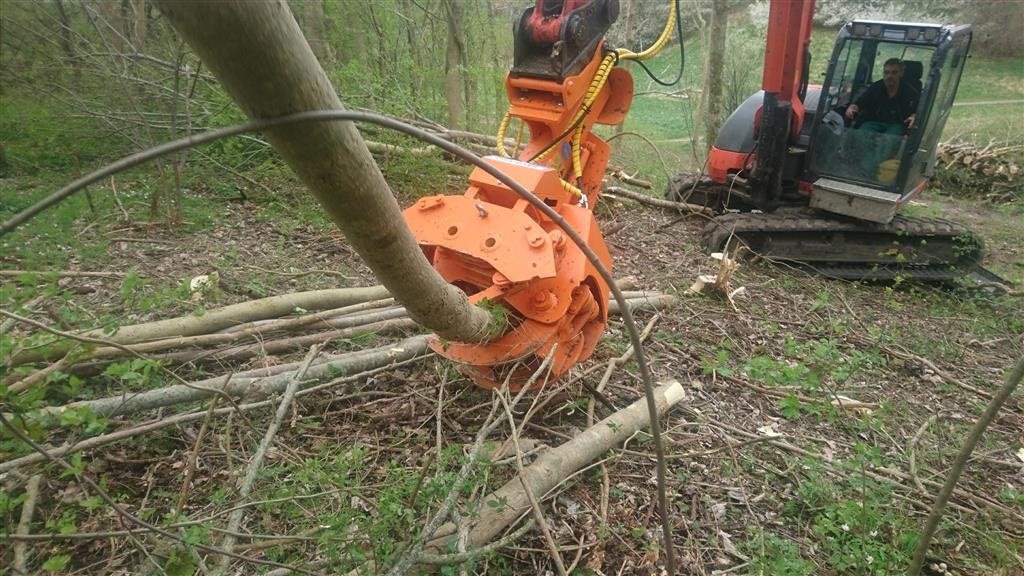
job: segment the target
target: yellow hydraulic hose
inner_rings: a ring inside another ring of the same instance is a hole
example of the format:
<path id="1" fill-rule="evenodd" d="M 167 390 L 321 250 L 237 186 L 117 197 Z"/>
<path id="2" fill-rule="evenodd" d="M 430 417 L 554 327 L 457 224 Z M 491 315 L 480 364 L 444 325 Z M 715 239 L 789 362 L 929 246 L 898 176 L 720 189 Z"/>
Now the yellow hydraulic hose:
<path id="1" fill-rule="evenodd" d="M 506 112 L 499 125 L 496 138 L 496 147 L 500 156 L 506 157 L 510 156 L 505 147 L 505 136 L 512 117 L 511 112 L 511 106 L 507 112 Z"/>
<path id="2" fill-rule="evenodd" d="M 603 88 L 609 76 L 617 58 L 615 54 L 608 54 L 604 58 L 589 87 L 582 105 L 573 121 L 574 123 L 582 115 L 588 112 Z M 582 136 L 584 129 L 584 124 L 580 123 L 572 136 L 572 153 L 574 168 L 574 176 L 578 181 L 582 176 L 582 164 L 581 160 L 582 142 Z"/>
<path id="3" fill-rule="evenodd" d="M 587 114 L 606 82 L 611 70 L 618 60 L 647 60 L 657 55 L 667 45 L 676 24 L 675 0 L 669 0 L 668 20 L 660 36 L 652 46 L 638 53 L 622 48 L 605 56 L 595 75 L 581 104 L 569 125 L 576 123 L 583 115 Z M 581 122 L 572 134 L 571 147 L 574 176 L 578 182 L 582 177 L 582 137 L 584 126 Z M 511 106 L 499 125 L 497 137 L 497 150 L 501 156 L 510 156 L 503 143 L 512 118 Z M 583 193 L 580 189 L 569 182 L 562 180 L 563 188 L 575 195 L 582 197 Z M 533 160 L 533 162 L 543 161 L 559 147 L 551 146 L 548 150 Z"/>
<path id="4" fill-rule="evenodd" d="M 525 123 L 520 117 L 514 145 L 513 155 L 514 154 L 518 155 L 520 146 L 522 142 L 522 139 L 524 132 Z"/>
<path id="5" fill-rule="evenodd" d="M 655 56 L 662 50 L 669 40 L 676 24 L 676 12 L 674 2 L 677 0 L 670 0 L 668 19 L 662 33 L 653 45 L 639 53 L 636 53 L 624 48 L 616 49 L 620 60 L 646 60 Z"/>

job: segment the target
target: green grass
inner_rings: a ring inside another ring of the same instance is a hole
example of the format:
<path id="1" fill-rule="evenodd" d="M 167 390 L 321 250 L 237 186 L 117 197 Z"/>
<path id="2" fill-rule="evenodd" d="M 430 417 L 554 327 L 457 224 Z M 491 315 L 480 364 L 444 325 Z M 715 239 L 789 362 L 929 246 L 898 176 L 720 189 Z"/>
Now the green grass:
<path id="1" fill-rule="evenodd" d="M 94 185 L 47 209 L 0 240 L 0 249 L 6 258 L 16 259 L 21 269 L 55 269 L 63 267 L 72 255 L 84 266 L 108 264 L 109 238 L 98 233 L 90 224 L 112 225 L 120 215 L 108 180 Z M 63 171 L 50 170 L 12 178 L 0 178 L 0 219 L 6 220 L 66 185 L 86 172 L 77 168 Z M 187 234 L 208 229 L 222 219 L 224 203 L 216 198 L 217 194 L 197 193 L 192 187 L 216 178 L 216 174 L 194 170 L 184 169 L 182 204 L 184 223 L 164 231 L 173 234 Z M 165 185 L 151 167 L 141 167 L 118 175 L 116 184 L 122 203 L 134 222 L 149 221 L 149 200 L 152 193 L 165 190 Z M 122 236 L 131 236 L 137 232 L 127 231 Z"/>
<path id="2" fill-rule="evenodd" d="M 94 121 L 84 116 L 72 116 L 59 106 L 35 95 L 20 94 L 7 88 L 0 97 L 3 103 L 0 107 L 0 141 L 4 148 L 4 155 L 8 165 L 7 173 L 43 175 L 47 173 L 71 171 L 110 158 L 130 152 L 123 139 L 103 129 Z M 0 180 L 7 175 L 0 164 Z"/>

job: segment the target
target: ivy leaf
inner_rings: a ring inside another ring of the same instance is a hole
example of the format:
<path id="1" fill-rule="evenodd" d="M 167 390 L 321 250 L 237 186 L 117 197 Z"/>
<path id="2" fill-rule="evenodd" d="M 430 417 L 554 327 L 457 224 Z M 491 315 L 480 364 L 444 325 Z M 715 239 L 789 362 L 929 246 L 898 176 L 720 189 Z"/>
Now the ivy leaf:
<path id="1" fill-rule="evenodd" d="M 50 557 L 42 566 L 42 569 L 48 572 L 55 572 L 62 571 L 70 560 L 70 555 L 58 555 Z"/>
<path id="2" fill-rule="evenodd" d="M 799 399 L 794 396 L 789 396 L 780 400 L 779 405 L 780 410 L 785 418 L 792 420 L 798 418 L 801 412 L 801 403 Z"/>

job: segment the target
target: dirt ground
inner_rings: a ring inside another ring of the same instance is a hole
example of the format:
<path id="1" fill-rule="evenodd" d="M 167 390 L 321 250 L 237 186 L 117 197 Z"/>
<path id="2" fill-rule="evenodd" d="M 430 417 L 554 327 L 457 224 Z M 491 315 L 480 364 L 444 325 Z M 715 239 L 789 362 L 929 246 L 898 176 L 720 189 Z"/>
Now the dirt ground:
<path id="1" fill-rule="evenodd" d="M 683 574 L 891 574 L 901 565 L 966 432 L 1024 348 L 1024 316 L 1019 298 L 925 286 L 841 283 L 760 262 L 743 262 L 734 279 L 735 305 L 713 297 L 683 293 L 696 277 L 717 268 L 698 248 L 703 219 L 609 199 L 597 209 L 619 277 L 633 276 L 640 288 L 679 295 L 678 306 L 660 313 L 642 312 L 637 322 L 655 324 L 644 350 L 657 380 L 679 379 L 687 399 L 664 418 L 675 551 Z M 487 413 L 490 395 L 448 369 L 441 360 L 429 359 L 297 401 L 256 484 L 254 499 L 265 501 L 246 516 L 240 553 L 336 574 L 404 540 L 422 527 Z M 106 256 L 112 271 L 134 270 L 143 283 L 127 307 L 123 279 L 60 279 L 83 323 L 121 309 L 124 323 L 174 316 L 195 309 L 173 289 L 194 276 L 218 271 L 218 288 L 205 304 L 208 308 L 284 292 L 338 286 L 374 285 L 375 279 L 335 230 L 300 219 L 270 222 L 259 205 L 231 203 L 213 229 L 193 235 L 103 221 L 80 238 L 117 235 L 149 241 L 112 241 Z M 641 432 L 551 494 L 542 505 L 552 537 L 575 574 L 656 574 L 662 558 L 651 438 Z M 188 455 L 197 450 L 196 484 L 183 511 L 191 519 L 210 518 L 233 506 L 240 474 L 273 414 L 260 410 L 243 419 L 213 419 L 206 441 L 197 444 L 199 421 L 90 451 L 82 456 L 80 472 L 100 482 L 130 510 L 156 522 L 174 509 Z M 1019 391 L 993 423 L 970 462 L 932 550 L 953 574 L 1024 574 L 1024 408 Z M 545 404 L 524 427 L 523 436 L 541 446 L 557 446 L 586 427 L 587 390 L 629 343 L 620 320 L 615 318 L 593 357 L 539 396 Z M 71 558 L 54 573 L 87 574 L 159 573 L 144 558 L 147 549 L 171 575 L 175 554 L 160 537 L 116 535 L 30 541 L 37 562 L 65 554 Z M 121 522 L 82 483 L 50 466 L 20 472 L 44 474 L 36 533 L 58 533 L 70 518 L 76 535 L 121 530 Z M 1000 273 L 1022 269 L 1020 215 L 936 200 L 970 224 L 997 231 L 989 245 Z M 533 530 L 513 544 L 462 567 L 478 574 L 547 574 L 556 570 L 541 535 Z M 634 362 L 615 369 L 605 395 L 618 408 L 643 395 Z M 515 472 L 511 464 L 489 465 L 463 497 L 462 515 Z M 183 536 L 215 545 L 224 521 L 220 517 Z M 116 393 L 117 381 L 97 375 L 79 395 Z M 380 344 L 390 336 L 331 342 L 328 351 Z M 255 359 L 244 366 L 301 360 L 305 350 Z M 228 363 L 179 372 L 185 378 L 239 369 Z M 17 505 L 4 507 L 8 535 L 17 521 Z M 5 492 L 14 495 L 23 476 L 6 475 Z M 42 307 L 34 317 L 49 324 L 61 313 Z M 231 573 L 262 573 L 267 569 L 238 563 Z M 859 401 L 856 409 L 837 407 L 839 396 Z M 491 438 L 501 442 L 508 433 L 499 427 Z M 0 539 L 6 558 L 13 542 Z M 598 419 L 610 412 L 597 403 Z M 116 419 L 107 430 L 129 424 Z"/>

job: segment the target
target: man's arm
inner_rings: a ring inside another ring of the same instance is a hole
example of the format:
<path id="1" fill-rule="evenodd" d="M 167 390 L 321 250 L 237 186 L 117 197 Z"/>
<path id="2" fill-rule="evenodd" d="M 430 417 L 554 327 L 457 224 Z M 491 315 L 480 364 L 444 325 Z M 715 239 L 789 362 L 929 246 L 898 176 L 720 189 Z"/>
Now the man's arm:
<path id="1" fill-rule="evenodd" d="M 852 120 L 860 111 L 862 107 L 871 107 L 873 102 L 876 97 L 875 93 L 878 91 L 879 83 L 877 82 L 872 84 L 854 100 L 854 103 L 847 107 L 845 115 L 847 119 Z"/>

